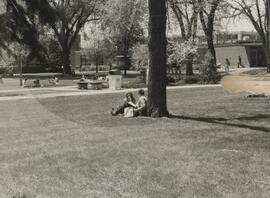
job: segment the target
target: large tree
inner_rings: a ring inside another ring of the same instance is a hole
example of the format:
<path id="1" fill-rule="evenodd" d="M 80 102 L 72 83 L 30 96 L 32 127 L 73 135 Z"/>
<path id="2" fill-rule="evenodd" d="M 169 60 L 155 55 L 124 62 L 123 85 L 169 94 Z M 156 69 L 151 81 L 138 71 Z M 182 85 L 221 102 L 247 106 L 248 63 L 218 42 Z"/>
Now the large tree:
<path id="1" fill-rule="evenodd" d="M 62 63 L 64 67 L 64 74 L 71 74 L 70 60 L 70 56 L 71 50 L 75 42 L 79 35 L 80 31 L 85 24 L 93 20 L 97 20 L 101 13 L 100 8 L 102 4 L 106 0 L 95 1 L 97 0 L 19 0 L 7 0 L 8 4 L 11 9 L 13 14 L 15 14 L 14 18 L 18 17 L 22 17 L 23 20 L 16 23 L 16 25 L 19 29 L 22 25 L 30 25 L 29 32 L 29 36 L 33 32 L 37 32 L 37 34 L 32 39 L 27 37 L 25 39 L 29 40 L 29 43 L 34 42 L 32 40 L 37 43 L 36 46 L 40 45 L 38 38 L 38 33 L 39 29 L 35 24 L 36 21 L 45 26 L 46 25 L 51 29 L 55 36 L 61 48 L 62 59 Z M 36 50 L 31 47 L 32 51 Z M 18 11 L 20 11 L 19 16 Z"/>
<path id="2" fill-rule="evenodd" d="M 8 31 L 6 27 L 7 25 L 7 18 L 6 14 L 2 13 L 1 15 L 0 13 L 0 49 L 2 48 L 6 49 L 8 44 L 8 42 L 10 39 L 10 37 Z"/>
<path id="3" fill-rule="evenodd" d="M 7 16 L 5 12 L 5 6 L 4 2 L 0 2 L 0 49 L 6 47 L 6 40 L 10 39 L 9 38 L 9 35 L 6 27 L 7 25 Z"/>
<path id="4" fill-rule="evenodd" d="M 230 6 L 239 13 L 242 14 L 248 18 L 259 35 L 262 41 L 264 51 L 266 59 L 267 71 L 270 72 L 270 0 L 265 0 L 261 1 L 257 0 L 232 0 Z"/>
<path id="5" fill-rule="evenodd" d="M 149 0 L 149 45 L 149 70 L 148 93 L 148 112 L 149 116 L 154 117 L 160 117 L 168 115 L 167 107 L 166 90 L 166 42 L 167 44 L 166 37 L 166 24 L 167 20 L 166 13 L 166 0 Z"/>
<path id="6" fill-rule="evenodd" d="M 212 63 L 216 65 L 216 55 L 214 45 L 214 26 L 216 14 L 216 10 L 217 11 L 222 0 L 198 0 L 200 9 L 199 10 L 199 14 L 202 27 L 203 30 L 205 34 L 207 43 L 208 51 L 208 53 L 210 53 L 213 59 Z"/>
<path id="7" fill-rule="evenodd" d="M 199 11 L 198 0 L 169 0 L 170 6 L 173 11 L 174 15 L 175 15 L 179 25 L 181 32 L 182 43 L 183 42 L 192 41 L 194 42 L 190 42 L 194 45 L 196 45 L 194 41 L 196 37 L 198 24 L 198 17 Z M 192 53 L 187 55 L 186 60 L 186 75 L 193 75 L 193 55 Z"/>
<path id="8" fill-rule="evenodd" d="M 38 24 L 37 20 L 34 19 L 36 18 L 32 15 L 28 15 L 25 10 L 24 5 L 19 4 L 16 0 L 7 0 L 7 11 L 5 14 L 7 19 L 6 22 L 5 29 L 2 29 L 1 32 L 3 31 L 8 33 L 9 35 L 9 41 L 12 42 L 16 42 L 22 45 L 24 45 L 31 49 L 31 53 L 29 55 L 30 57 L 34 57 L 44 64 L 48 64 L 48 60 L 46 56 L 46 50 L 43 45 L 39 42 L 39 33 L 37 28 Z"/>

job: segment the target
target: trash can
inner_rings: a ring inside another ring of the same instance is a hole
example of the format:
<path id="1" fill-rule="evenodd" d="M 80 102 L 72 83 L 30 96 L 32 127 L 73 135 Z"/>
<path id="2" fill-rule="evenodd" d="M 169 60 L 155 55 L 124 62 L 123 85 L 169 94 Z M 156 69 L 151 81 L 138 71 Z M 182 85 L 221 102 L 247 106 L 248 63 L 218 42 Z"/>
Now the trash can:
<path id="1" fill-rule="evenodd" d="M 121 89 L 122 83 L 122 76 L 121 71 L 117 70 L 110 70 L 109 73 L 109 77 L 108 75 L 109 81 L 109 89 L 115 90 L 120 89 Z"/>

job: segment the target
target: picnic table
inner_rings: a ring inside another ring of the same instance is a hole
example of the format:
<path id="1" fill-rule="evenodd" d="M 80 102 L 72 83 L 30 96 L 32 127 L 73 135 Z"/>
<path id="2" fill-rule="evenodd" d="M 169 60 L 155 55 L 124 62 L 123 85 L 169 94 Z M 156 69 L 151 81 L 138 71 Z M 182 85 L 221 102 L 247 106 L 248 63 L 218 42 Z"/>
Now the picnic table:
<path id="1" fill-rule="evenodd" d="M 92 80 L 94 81 L 90 81 L 89 83 L 92 87 L 94 89 L 99 90 L 97 89 L 102 89 L 102 84 L 105 82 L 101 80 Z"/>

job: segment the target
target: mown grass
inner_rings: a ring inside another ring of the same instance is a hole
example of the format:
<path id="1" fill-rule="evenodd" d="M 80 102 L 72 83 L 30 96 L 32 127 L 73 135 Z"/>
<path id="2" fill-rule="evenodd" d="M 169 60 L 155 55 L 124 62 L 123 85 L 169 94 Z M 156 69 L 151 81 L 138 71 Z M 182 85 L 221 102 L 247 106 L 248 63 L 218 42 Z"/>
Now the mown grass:
<path id="1" fill-rule="evenodd" d="M 270 148 L 269 144 L 270 136 L 270 103 L 269 98 L 249 98 L 239 95 L 230 95 L 225 93 L 219 88 L 203 88 L 199 89 L 168 90 L 168 108 L 175 116 L 171 118 L 163 118 L 159 119 L 143 118 L 126 119 L 120 116 L 112 117 L 109 113 L 111 107 L 120 102 L 123 96 L 118 94 L 110 94 L 74 97 L 61 97 L 37 100 L 5 101 L 0 104 L 2 112 L 0 119 L 1 142 L 0 147 L 0 197 L 6 197 L 18 191 L 26 193 L 30 197 L 109 197 L 139 197 L 163 198 L 170 197 L 266 197 L 270 197 Z"/>

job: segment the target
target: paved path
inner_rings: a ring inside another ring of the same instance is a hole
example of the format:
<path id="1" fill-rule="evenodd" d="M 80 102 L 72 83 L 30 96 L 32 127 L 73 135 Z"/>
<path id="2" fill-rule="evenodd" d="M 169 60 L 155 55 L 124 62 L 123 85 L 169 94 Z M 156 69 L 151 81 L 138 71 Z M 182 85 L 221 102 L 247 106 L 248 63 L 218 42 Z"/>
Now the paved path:
<path id="1" fill-rule="evenodd" d="M 123 93 L 131 91 L 136 91 L 139 89 L 130 89 L 112 90 L 108 89 L 96 90 L 78 90 L 77 86 L 67 86 L 66 87 L 62 87 L 40 88 L 28 88 L 18 89 L 4 90 L 0 90 L 0 94 L 7 94 L 7 96 L 3 95 L 5 96 L 0 97 L 0 101 L 9 100 L 31 99 L 36 98 L 48 98 L 64 96 L 73 96 L 94 95 L 100 94 L 119 93 Z M 168 90 L 181 89 L 204 88 L 215 87 L 220 87 L 221 85 L 217 84 L 219 85 L 193 85 L 179 86 L 169 87 L 167 88 Z M 36 91 L 40 91 L 39 92 L 38 94 L 32 94 Z M 55 91 L 51 93 L 46 93 L 46 90 L 47 91 Z M 45 93 L 42 93 L 43 90 Z"/>
<path id="2" fill-rule="evenodd" d="M 63 96 L 68 96 L 91 95 L 101 94 L 116 93 L 124 93 L 130 91 L 136 91 L 139 89 L 132 89 L 112 90 L 108 89 L 98 90 L 78 90 L 77 86 L 76 85 L 70 86 L 48 87 L 38 88 L 23 88 L 23 89 L 18 87 L 18 81 L 13 79 L 4 79 L 5 84 L 1 86 L 0 84 L 0 101 L 7 100 L 32 99 L 30 98 L 47 98 Z M 173 89 L 186 89 L 199 88 L 218 87 L 222 85 L 186 85 L 184 86 L 179 86 L 169 87 L 167 88 L 168 90 Z M 242 68 L 238 69 L 233 69 L 230 71 L 231 73 L 247 71 L 251 70 L 262 69 L 262 68 Z"/>

